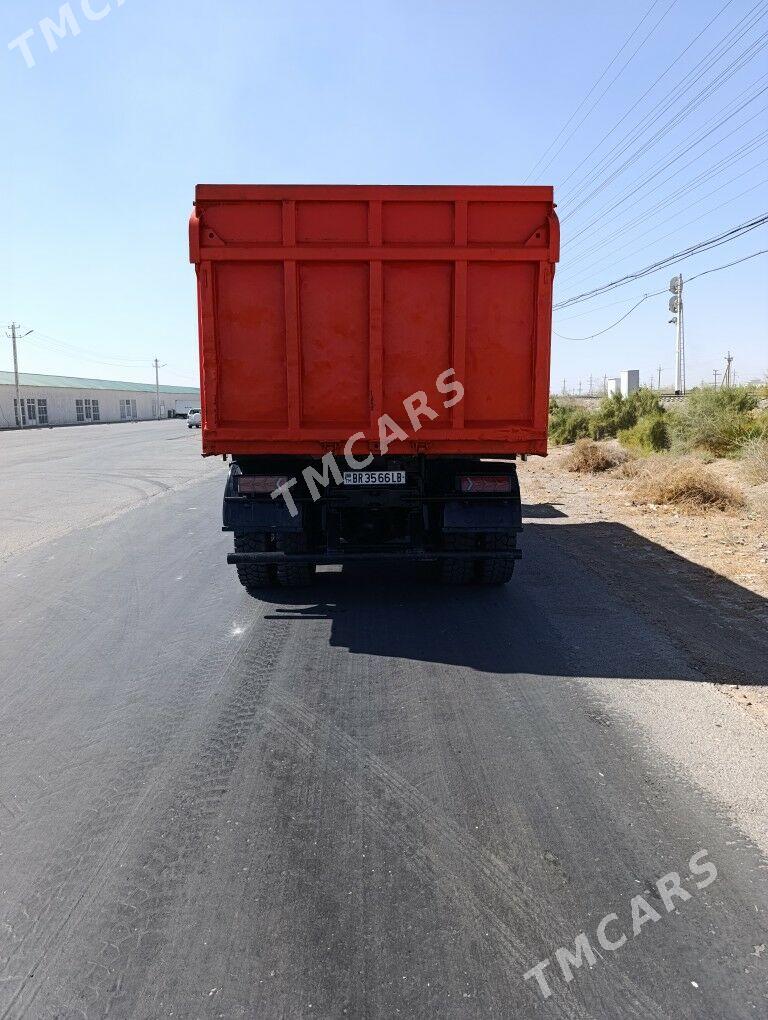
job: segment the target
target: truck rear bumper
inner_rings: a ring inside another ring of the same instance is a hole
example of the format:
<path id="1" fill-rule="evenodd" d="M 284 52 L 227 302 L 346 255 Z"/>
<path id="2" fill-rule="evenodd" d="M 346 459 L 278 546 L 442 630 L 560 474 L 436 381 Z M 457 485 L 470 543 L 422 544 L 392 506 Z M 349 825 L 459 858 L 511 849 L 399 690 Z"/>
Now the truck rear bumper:
<path id="1" fill-rule="evenodd" d="M 296 554 L 280 552 L 229 553 L 226 562 L 231 565 L 255 563 L 266 563 L 341 564 L 352 561 L 408 561 L 433 562 L 443 559 L 467 559 L 471 560 L 490 559 L 519 560 L 523 554 L 520 550 L 515 549 L 507 551 L 497 550 L 449 551 L 409 550 L 380 552 L 348 552 L 313 554 L 305 553 Z"/>

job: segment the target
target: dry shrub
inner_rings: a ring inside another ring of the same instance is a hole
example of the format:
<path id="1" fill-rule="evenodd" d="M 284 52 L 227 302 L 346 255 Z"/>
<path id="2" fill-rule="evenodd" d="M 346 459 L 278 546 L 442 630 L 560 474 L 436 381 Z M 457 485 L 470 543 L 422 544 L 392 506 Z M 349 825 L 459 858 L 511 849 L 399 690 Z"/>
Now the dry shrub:
<path id="1" fill-rule="evenodd" d="M 648 461 L 637 478 L 633 492 L 633 502 L 642 504 L 671 505 L 692 513 L 714 510 L 728 511 L 738 509 L 746 505 L 743 496 L 737 488 L 721 480 L 698 459 L 658 457 Z"/>
<path id="2" fill-rule="evenodd" d="M 612 476 L 625 479 L 635 479 L 645 472 L 647 467 L 645 459 L 630 457 L 621 463 L 612 471 Z"/>
<path id="3" fill-rule="evenodd" d="M 619 448 L 599 443 L 589 439 L 580 439 L 575 443 L 573 448 L 564 459 L 564 465 L 570 472 L 585 473 L 600 473 L 616 467 L 629 459 L 627 453 Z"/>
<path id="4" fill-rule="evenodd" d="M 755 437 L 746 443 L 743 450 L 743 457 L 744 471 L 748 479 L 755 484 L 760 484 L 768 481 L 768 437 Z"/>

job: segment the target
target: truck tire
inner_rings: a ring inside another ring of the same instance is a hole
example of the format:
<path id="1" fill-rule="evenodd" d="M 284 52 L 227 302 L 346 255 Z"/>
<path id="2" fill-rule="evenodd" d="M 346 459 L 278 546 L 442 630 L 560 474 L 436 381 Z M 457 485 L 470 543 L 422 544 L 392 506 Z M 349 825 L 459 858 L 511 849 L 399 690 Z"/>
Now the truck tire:
<path id="1" fill-rule="evenodd" d="M 283 587 L 305 587 L 311 585 L 315 576 L 315 569 L 313 564 L 295 563 L 294 564 L 278 565 L 276 568 L 277 580 Z M 297 534 L 288 533 L 278 536 L 277 548 L 288 553 L 297 553 L 305 551 L 307 544 L 305 535 L 301 533 Z"/>
<path id="2" fill-rule="evenodd" d="M 237 564 L 236 568 L 239 581 L 250 594 L 262 589 L 276 585 L 274 564 L 249 563 L 247 564 Z M 268 534 L 264 532 L 251 533 L 235 531 L 234 536 L 234 546 L 235 552 L 263 552 L 269 550 Z"/>
<path id="3" fill-rule="evenodd" d="M 505 558 L 487 558 L 477 561 L 479 583 L 486 585 L 502 585 L 508 583 L 513 576 L 514 560 Z M 485 551 L 495 550 L 512 551 L 516 549 L 516 533 L 502 534 L 485 534 L 483 544 Z"/>
<path id="4" fill-rule="evenodd" d="M 468 584 L 473 581 L 476 561 L 469 558 L 454 559 L 444 558 L 439 561 L 440 579 L 444 584 L 459 585 Z M 475 547 L 475 536 L 471 534 L 446 534 L 443 539 L 443 550 L 448 551 L 472 551 Z"/>

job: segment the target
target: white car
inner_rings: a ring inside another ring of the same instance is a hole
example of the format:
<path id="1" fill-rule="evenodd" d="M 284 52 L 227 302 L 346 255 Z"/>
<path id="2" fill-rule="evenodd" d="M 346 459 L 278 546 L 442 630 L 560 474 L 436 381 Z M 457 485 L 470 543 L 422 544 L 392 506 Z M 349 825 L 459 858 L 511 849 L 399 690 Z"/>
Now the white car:
<path id="1" fill-rule="evenodd" d="M 194 427 L 201 428 L 201 413 L 200 409 L 191 409 L 187 415 L 187 420 L 188 428 L 192 428 Z"/>

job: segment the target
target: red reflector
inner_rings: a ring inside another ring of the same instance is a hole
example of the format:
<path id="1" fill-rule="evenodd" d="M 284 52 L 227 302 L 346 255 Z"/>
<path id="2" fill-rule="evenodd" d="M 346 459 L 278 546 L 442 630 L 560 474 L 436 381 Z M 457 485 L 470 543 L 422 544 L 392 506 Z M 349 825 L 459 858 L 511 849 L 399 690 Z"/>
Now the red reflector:
<path id="1" fill-rule="evenodd" d="M 289 480 L 284 476 L 268 476 L 264 475 L 250 476 L 242 475 L 238 477 L 238 492 L 244 494 L 259 494 L 270 493 Z"/>
<path id="2" fill-rule="evenodd" d="M 459 485 L 460 491 L 469 493 L 504 492 L 511 492 L 511 477 L 507 475 L 479 475 L 475 476 L 459 476 Z"/>

